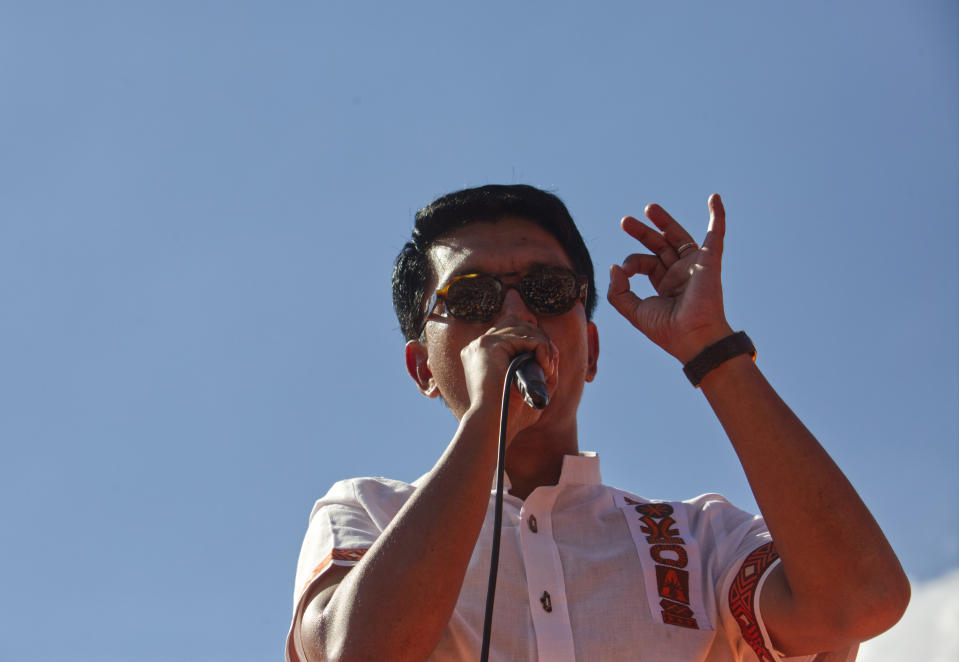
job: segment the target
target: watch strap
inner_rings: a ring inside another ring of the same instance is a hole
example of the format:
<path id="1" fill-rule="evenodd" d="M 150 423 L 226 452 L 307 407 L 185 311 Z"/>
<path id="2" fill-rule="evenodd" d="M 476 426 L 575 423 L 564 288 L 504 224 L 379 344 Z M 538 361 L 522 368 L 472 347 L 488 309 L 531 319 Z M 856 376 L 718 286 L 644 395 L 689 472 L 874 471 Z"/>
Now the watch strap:
<path id="1" fill-rule="evenodd" d="M 699 387 L 702 380 L 709 372 L 730 359 L 743 354 L 750 354 L 755 362 L 756 350 L 754 345 L 748 336 L 744 331 L 739 331 L 720 340 L 708 346 L 692 359 L 684 365 L 683 370 L 689 380 L 695 387 Z"/>

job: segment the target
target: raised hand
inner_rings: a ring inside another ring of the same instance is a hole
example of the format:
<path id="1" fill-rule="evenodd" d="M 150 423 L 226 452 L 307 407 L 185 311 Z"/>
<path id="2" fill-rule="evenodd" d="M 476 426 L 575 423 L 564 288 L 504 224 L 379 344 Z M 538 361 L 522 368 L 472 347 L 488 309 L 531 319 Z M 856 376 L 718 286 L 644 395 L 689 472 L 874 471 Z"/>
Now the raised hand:
<path id="1" fill-rule="evenodd" d="M 725 227 L 725 212 L 719 194 L 713 194 L 708 201 L 710 218 L 707 232 L 701 248 L 690 234 L 659 205 L 651 204 L 646 207 L 645 215 L 659 230 L 655 229 L 632 217 L 625 217 L 621 223 L 623 230 L 644 245 L 653 254 L 635 253 L 630 255 L 619 265 L 611 266 L 608 299 L 615 309 L 651 340 L 685 364 L 707 346 L 732 333 L 724 313 L 721 280 L 721 265 Z M 629 278 L 638 274 L 647 275 L 657 295 L 642 299 L 630 290 Z"/>

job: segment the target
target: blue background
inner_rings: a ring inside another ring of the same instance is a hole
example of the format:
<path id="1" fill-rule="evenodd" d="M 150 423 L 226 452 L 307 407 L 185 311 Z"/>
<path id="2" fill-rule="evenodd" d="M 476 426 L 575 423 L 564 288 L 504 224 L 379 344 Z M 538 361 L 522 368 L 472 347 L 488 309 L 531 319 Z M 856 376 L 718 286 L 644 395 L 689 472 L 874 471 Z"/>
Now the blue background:
<path id="1" fill-rule="evenodd" d="M 887 533 L 913 580 L 931 580 L 959 565 L 959 393 L 957 233 L 959 194 L 959 11 L 955 2 L 792 3 L 523 2 L 4 2 L 0 10 L 0 660 L 259 660 L 280 658 L 290 614 L 296 557 L 312 503 L 338 478 L 377 474 L 410 481 L 432 467 L 455 428 L 449 411 L 419 395 L 406 373 L 389 287 L 392 260 L 408 236 L 415 210 L 448 190 L 488 183 L 533 183 L 565 199 L 593 253 L 600 290 L 606 292 L 607 267 L 638 248 L 618 228 L 619 218 L 657 200 L 702 238 L 708 193 L 722 192 L 729 215 L 724 276 L 728 319 L 755 339 L 763 371 L 849 475 Z M 717 490 L 743 508 L 756 509 L 738 461 L 700 393 L 691 389 L 676 364 L 601 301 L 597 316 L 602 348 L 597 381 L 587 387 L 580 413 L 581 448 L 600 451 L 606 482 L 650 497 L 679 499 Z"/>

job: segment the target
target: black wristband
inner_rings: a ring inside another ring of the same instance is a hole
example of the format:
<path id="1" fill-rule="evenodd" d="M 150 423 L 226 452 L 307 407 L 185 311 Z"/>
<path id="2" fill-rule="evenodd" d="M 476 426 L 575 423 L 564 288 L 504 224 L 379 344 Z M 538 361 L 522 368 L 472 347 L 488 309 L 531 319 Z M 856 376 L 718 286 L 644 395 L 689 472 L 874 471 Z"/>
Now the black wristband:
<path id="1" fill-rule="evenodd" d="M 742 354 L 750 354 L 755 362 L 756 350 L 751 340 L 744 331 L 740 331 L 708 346 L 690 361 L 684 365 L 683 370 L 687 377 L 693 385 L 698 388 L 706 374 L 726 361 Z"/>

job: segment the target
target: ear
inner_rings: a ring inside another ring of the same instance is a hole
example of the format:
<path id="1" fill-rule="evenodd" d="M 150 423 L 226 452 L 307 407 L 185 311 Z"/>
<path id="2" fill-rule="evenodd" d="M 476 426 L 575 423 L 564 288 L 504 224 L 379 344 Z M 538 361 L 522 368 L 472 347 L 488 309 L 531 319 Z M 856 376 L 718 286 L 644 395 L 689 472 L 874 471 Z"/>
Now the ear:
<path id="1" fill-rule="evenodd" d="M 586 381 L 591 382 L 595 377 L 597 370 L 597 364 L 599 353 L 599 345 L 598 330 L 596 326 L 593 322 L 587 322 L 587 338 L 588 360 L 586 375 Z"/>
<path id="2" fill-rule="evenodd" d="M 421 341 L 409 340 L 405 347 L 405 358 L 408 373 L 416 383 L 419 391 L 427 397 L 434 398 L 439 396 L 439 391 L 428 365 L 428 351 Z"/>

